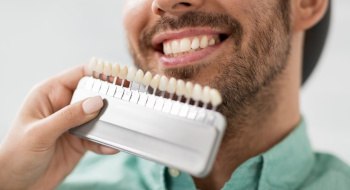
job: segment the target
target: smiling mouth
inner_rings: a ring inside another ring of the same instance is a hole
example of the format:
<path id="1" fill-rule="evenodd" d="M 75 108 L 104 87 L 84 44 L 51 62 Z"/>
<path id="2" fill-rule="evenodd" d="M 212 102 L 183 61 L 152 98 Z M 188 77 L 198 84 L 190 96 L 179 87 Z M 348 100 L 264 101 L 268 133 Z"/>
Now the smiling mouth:
<path id="1" fill-rule="evenodd" d="M 201 50 L 221 43 L 227 39 L 229 35 L 223 34 L 218 34 L 216 35 L 203 35 L 191 37 L 187 37 L 180 39 L 169 40 L 165 41 L 157 46 L 155 49 L 156 51 L 165 55 L 166 56 L 171 57 L 175 57 Z"/>
<path id="2" fill-rule="evenodd" d="M 190 64 L 194 64 L 195 62 L 205 58 L 217 49 L 218 49 L 221 44 L 229 38 L 229 35 L 226 33 L 222 33 L 208 29 L 189 29 L 178 32 L 166 32 L 157 36 L 153 40 L 153 48 L 159 56 L 159 59 L 162 64 L 167 67 L 176 67 Z"/>

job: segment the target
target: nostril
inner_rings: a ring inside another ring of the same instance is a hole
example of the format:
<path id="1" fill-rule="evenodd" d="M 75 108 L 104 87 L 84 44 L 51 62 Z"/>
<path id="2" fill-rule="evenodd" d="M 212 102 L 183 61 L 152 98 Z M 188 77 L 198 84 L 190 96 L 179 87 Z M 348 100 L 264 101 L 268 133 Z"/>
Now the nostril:
<path id="1" fill-rule="evenodd" d="M 202 0 L 201 1 L 197 0 L 154 0 L 152 4 L 152 11 L 156 14 L 161 16 L 167 13 L 178 15 L 184 12 L 184 11 L 188 11 L 192 10 L 197 9 L 202 5 Z"/>
<path id="2" fill-rule="evenodd" d="M 180 2 L 182 3 L 178 3 L 180 4 L 187 7 L 191 6 L 191 4 L 187 2 Z"/>
<path id="3" fill-rule="evenodd" d="M 193 6 L 192 5 L 192 4 L 187 2 L 181 2 L 174 4 L 173 9 L 184 8 Z"/>

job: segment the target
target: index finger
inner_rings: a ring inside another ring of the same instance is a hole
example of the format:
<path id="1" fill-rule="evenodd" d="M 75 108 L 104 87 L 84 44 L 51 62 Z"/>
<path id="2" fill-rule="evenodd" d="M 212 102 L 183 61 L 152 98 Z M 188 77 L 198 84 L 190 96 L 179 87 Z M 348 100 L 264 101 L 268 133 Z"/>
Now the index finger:
<path id="1" fill-rule="evenodd" d="M 88 75 L 89 74 L 88 65 L 86 64 L 82 64 L 71 69 L 64 71 L 61 73 L 53 77 L 53 80 L 57 81 L 60 85 L 67 89 L 71 91 L 74 91 L 77 86 L 78 83 L 81 78 Z"/>
<path id="2" fill-rule="evenodd" d="M 73 68 L 67 70 L 51 78 L 47 81 L 41 86 L 39 92 L 41 92 L 39 103 L 42 102 L 42 99 L 46 98 L 47 102 L 46 106 L 50 108 L 45 115 L 47 116 L 53 113 L 69 104 L 71 100 L 73 93 L 77 86 L 81 78 L 88 75 L 88 64 L 80 65 Z M 38 102 L 33 101 L 37 104 Z"/>
<path id="3" fill-rule="evenodd" d="M 88 71 L 88 65 L 87 64 L 83 65 L 79 65 L 73 68 L 67 70 L 59 74 L 54 76 L 47 80 L 40 83 L 33 88 L 27 97 L 23 105 L 21 110 L 20 115 L 24 116 L 28 119 L 39 118 L 43 118 L 48 116 L 64 107 L 70 103 L 73 93 L 79 82 L 81 78 L 89 74 Z"/>

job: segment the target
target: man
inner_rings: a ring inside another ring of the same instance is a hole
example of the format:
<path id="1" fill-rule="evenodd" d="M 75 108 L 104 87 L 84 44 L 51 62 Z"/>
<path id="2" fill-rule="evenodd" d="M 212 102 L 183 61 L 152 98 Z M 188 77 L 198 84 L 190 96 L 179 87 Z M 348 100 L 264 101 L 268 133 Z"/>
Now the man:
<path id="1" fill-rule="evenodd" d="M 14 126 L 0 149 L 0 164 L 12 178 L 0 173 L 0 181 L 8 187 L 15 187 L 10 182 L 17 179 L 17 188 L 30 187 L 53 188 L 60 184 L 59 189 L 229 189 L 348 189 L 350 185 L 350 168 L 333 156 L 312 152 L 305 130 L 305 124 L 300 116 L 299 103 L 299 95 L 303 49 L 305 31 L 317 24 L 323 18 L 328 6 L 328 0 L 265 0 L 261 1 L 249 0 L 136 0 L 127 2 L 125 13 L 125 27 L 127 31 L 131 51 L 136 65 L 145 70 L 193 81 L 218 88 L 223 95 L 224 103 L 219 109 L 226 117 L 228 122 L 226 133 L 211 173 L 205 178 L 192 178 L 188 174 L 139 158 L 121 153 L 117 156 L 100 156 L 89 154 L 82 160 L 73 173 L 60 183 L 72 170 L 87 149 L 104 154 L 111 154 L 116 152 L 107 148 L 75 138 L 64 131 L 94 118 L 102 106 L 101 98 L 96 97 L 67 106 L 78 79 L 85 73 L 81 67 L 58 76 L 37 87 L 27 99 Z M 183 41 L 190 41 L 191 48 L 180 45 Z M 201 46 L 192 45 L 196 39 L 204 42 Z M 13 145 L 9 142 L 11 138 L 21 139 Z M 13 165 L 9 166 L 3 163 L 13 158 Z M 214 39 L 215 43 L 208 46 L 210 39 Z M 42 96 L 46 101 L 37 99 Z M 17 130 L 23 131 L 18 136 Z"/>

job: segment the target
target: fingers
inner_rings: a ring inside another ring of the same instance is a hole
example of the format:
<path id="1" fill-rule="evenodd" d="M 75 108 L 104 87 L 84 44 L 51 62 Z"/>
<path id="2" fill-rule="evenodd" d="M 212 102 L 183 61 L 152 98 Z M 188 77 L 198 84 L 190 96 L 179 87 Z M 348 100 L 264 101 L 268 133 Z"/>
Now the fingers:
<path id="1" fill-rule="evenodd" d="M 95 96 L 97 97 L 88 98 L 84 100 L 67 106 L 58 111 L 46 118 L 41 121 L 40 126 L 40 130 L 41 138 L 49 138 L 53 141 L 56 141 L 56 139 L 68 130 L 75 127 L 83 124 L 91 120 L 97 116 L 100 110 L 103 106 L 103 99 L 99 96 Z"/>
<path id="2" fill-rule="evenodd" d="M 36 87 L 41 89 L 44 88 L 44 89 L 48 86 L 52 85 L 53 84 L 61 86 L 70 91 L 74 91 L 77 86 L 78 83 L 81 78 L 88 75 L 89 73 L 88 65 L 86 64 L 82 64 L 84 65 L 79 65 L 75 67 L 64 71 L 50 78 L 49 79 L 38 84 Z"/>
<path id="3" fill-rule="evenodd" d="M 25 102 L 22 106 L 21 115 L 25 117 L 29 117 L 33 119 L 40 119 L 46 117 L 68 105 L 70 101 L 74 91 L 77 86 L 80 79 L 84 76 L 88 74 L 88 67 L 85 63 L 85 65 L 80 65 L 72 69 L 67 70 L 55 76 L 36 85 L 35 86 L 28 95 Z"/>
<path id="4" fill-rule="evenodd" d="M 89 141 L 85 140 L 83 140 L 83 143 L 86 150 L 89 150 L 94 152 L 98 154 L 102 154 L 109 155 L 118 153 L 119 151 L 115 149 L 102 145 Z"/>
<path id="5" fill-rule="evenodd" d="M 67 70 L 55 76 L 54 75 L 54 80 L 59 82 L 60 84 L 66 88 L 71 91 L 75 90 L 80 79 L 85 76 L 88 75 L 88 65 L 84 64 L 86 65 L 80 65 L 72 69 Z"/>

